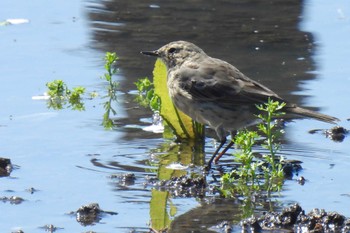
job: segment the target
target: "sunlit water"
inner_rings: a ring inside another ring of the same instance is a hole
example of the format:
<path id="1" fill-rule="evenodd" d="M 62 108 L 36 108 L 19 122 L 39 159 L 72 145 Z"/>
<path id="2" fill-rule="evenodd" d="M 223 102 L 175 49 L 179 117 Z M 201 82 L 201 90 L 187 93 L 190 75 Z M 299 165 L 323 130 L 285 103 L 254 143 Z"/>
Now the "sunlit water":
<path id="1" fill-rule="evenodd" d="M 164 140 L 161 135 L 141 130 L 151 124 L 151 112 L 139 107 L 133 100 L 135 87 L 132 83 L 142 76 L 150 76 L 154 60 L 139 55 L 140 49 L 155 49 L 171 40 L 182 39 L 193 41 L 202 47 L 211 55 L 222 58 L 237 65 L 241 70 L 253 78 L 261 81 L 286 98 L 303 105 L 317 107 L 323 112 L 340 118 L 344 127 L 349 128 L 348 88 L 350 84 L 348 58 L 350 51 L 348 46 L 350 14 L 348 1 L 307 1 L 302 5 L 284 5 L 284 1 L 256 6 L 249 1 L 217 4 L 207 1 L 197 5 L 191 1 L 157 4 L 153 2 L 132 4 L 127 1 L 106 2 L 92 1 L 30 1 L 24 2 L 4 0 L 0 3 L 0 21 L 11 18 L 28 18 L 29 23 L 0 27 L 1 46 L 0 67 L 1 75 L 0 156 L 10 158 L 15 167 L 10 177 L 1 177 L 0 196 L 19 196 L 26 200 L 20 204 L 1 203 L 0 232 L 10 232 L 20 228 L 25 232 L 45 231 L 40 227 L 51 224 L 62 229 L 58 232 L 130 232 L 133 228 L 137 232 L 148 232 L 151 220 L 151 203 L 155 196 L 150 187 L 144 187 L 145 176 L 155 177 L 160 169 L 156 164 L 166 155 L 171 140 Z M 350 216 L 348 205 L 350 193 L 348 170 L 350 163 L 348 137 L 340 144 L 327 139 L 321 134 L 307 134 L 309 130 L 320 128 L 325 129 L 331 126 L 312 120 L 297 120 L 287 125 L 282 153 L 289 159 L 303 160 L 301 175 L 308 180 L 302 187 L 296 180 L 286 181 L 283 190 L 276 199 L 276 206 L 286 206 L 297 201 L 307 211 L 317 207 Z M 117 51 L 121 59 L 119 63 L 120 72 L 116 79 L 121 82 L 116 120 L 119 126 L 116 130 L 106 131 L 101 125 L 104 99 L 86 100 L 86 110 L 82 112 L 67 110 L 56 111 L 47 109 L 45 100 L 32 100 L 33 96 L 42 95 L 46 90 L 45 83 L 57 79 L 63 79 L 70 88 L 79 85 L 87 87 L 88 91 L 97 91 L 103 96 L 105 83 L 99 78 L 103 73 L 103 55 L 107 51 Z M 172 221 L 172 228 L 184 233 L 190 229 L 205 233 L 224 220 L 236 222 L 240 220 L 240 204 L 232 200 L 207 197 L 202 200 L 191 198 L 170 198 L 167 214 Z M 82 227 L 69 213 L 90 202 L 97 202 L 103 210 L 117 212 L 119 215 L 106 215 L 95 225 Z M 133 172 L 136 177 L 135 183 L 127 186 L 110 175 Z M 203 161 L 191 161 L 185 151 L 177 155 L 179 160 L 201 165 Z M 212 139 L 208 138 L 205 146 L 207 160 L 213 151 Z M 37 191 L 32 194 L 26 189 L 34 187 Z M 222 163 L 230 162 L 232 158 L 224 157 Z M 304 40 L 306 34 L 311 40 Z"/>

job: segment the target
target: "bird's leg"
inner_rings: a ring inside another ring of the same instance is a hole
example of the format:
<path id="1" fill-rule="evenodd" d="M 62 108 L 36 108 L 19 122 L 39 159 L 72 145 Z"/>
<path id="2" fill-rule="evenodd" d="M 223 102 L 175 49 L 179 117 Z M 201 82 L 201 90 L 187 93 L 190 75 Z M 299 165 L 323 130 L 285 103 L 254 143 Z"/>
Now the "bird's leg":
<path id="1" fill-rule="evenodd" d="M 225 137 L 221 140 L 220 144 L 213 154 L 209 161 L 208 160 L 207 169 L 208 171 L 211 167 L 211 165 L 214 159 L 219 152 L 220 150 L 226 142 L 226 137 Z"/>
<path id="2" fill-rule="evenodd" d="M 232 139 L 230 142 L 224 149 L 220 154 L 219 152 L 219 155 L 215 158 L 214 162 L 216 165 L 219 160 L 227 151 L 229 149 L 233 146 L 234 142 Z"/>
<path id="3" fill-rule="evenodd" d="M 231 131 L 230 133 L 231 137 L 231 141 L 230 142 L 219 155 L 215 158 L 214 163 L 217 164 L 219 160 L 227 151 L 229 149 L 234 145 L 234 138 L 237 132 L 238 131 Z"/>

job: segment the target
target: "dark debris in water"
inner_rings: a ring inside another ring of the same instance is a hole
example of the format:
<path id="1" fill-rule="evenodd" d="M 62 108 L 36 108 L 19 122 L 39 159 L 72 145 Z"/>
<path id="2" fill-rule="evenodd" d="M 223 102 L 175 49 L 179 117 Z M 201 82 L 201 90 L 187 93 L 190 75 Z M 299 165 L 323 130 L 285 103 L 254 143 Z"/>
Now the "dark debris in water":
<path id="1" fill-rule="evenodd" d="M 325 135 L 328 138 L 334 141 L 338 142 L 342 142 L 349 133 L 350 131 L 343 127 L 339 126 L 336 126 L 330 129 L 325 130 L 321 129 L 317 129 L 311 130 L 308 132 L 312 134 L 317 133 L 321 133 Z"/>
<path id="2" fill-rule="evenodd" d="M 347 219 L 342 215 L 335 212 L 326 212 L 326 210 L 314 208 L 310 213 L 306 214 L 302 208 L 298 204 L 294 204 L 282 210 L 282 212 L 267 212 L 263 215 L 259 217 L 252 217 L 245 219 L 241 221 L 242 231 L 247 232 L 260 232 L 262 231 L 285 232 L 350 232 L 350 219 Z"/>
<path id="3" fill-rule="evenodd" d="M 2 177 L 9 176 L 12 171 L 13 167 L 11 163 L 11 160 L 7 158 L 0 157 L 0 177 Z"/>
<path id="4" fill-rule="evenodd" d="M 26 191 L 30 193 L 31 194 L 35 194 L 33 193 L 40 191 L 34 188 L 35 187 L 31 187 L 25 190 Z"/>
<path id="5" fill-rule="evenodd" d="M 23 232 L 20 228 L 19 230 L 13 231 L 10 233 L 24 233 L 24 230 Z"/>
<path id="6" fill-rule="evenodd" d="M 57 227 L 52 224 L 48 224 L 46 225 L 45 225 L 41 227 L 40 228 L 44 230 L 46 231 L 44 232 L 51 232 L 49 233 L 53 232 L 57 232 L 55 231 L 60 230 L 65 229 L 63 228 Z"/>
<path id="7" fill-rule="evenodd" d="M 91 204 L 84 205 L 79 208 L 76 212 L 72 212 L 71 214 L 75 214 L 77 222 L 84 226 L 93 225 L 101 220 L 103 216 L 107 214 L 111 215 L 115 215 L 117 214 L 116 212 L 106 211 L 102 210 L 99 205 L 98 203 L 89 203 Z"/>
<path id="8" fill-rule="evenodd" d="M 12 196 L 10 197 L 0 197 L 0 200 L 4 202 L 9 202 L 11 204 L 17 205 L 22 203 L 24 200 L 23 198 L 16 196 Z"/>
<path id="9" fill-rule="evenodd" d="M 114 179 L 118 180 L 119 185 L 124 186 L 130 186 L 135 184 L 136 177 L 134 173 L 127 173 L 123 174 L 113 174 L 109 177 L 114 180 Z"/>
<path id="10" fill-rule="evenodd" d="M 298 175 L 298 173 L 302 170 L 302 166 L 301 165 L 302 161 L 296 160 L 284 160 L 283 162 L 282 160 L 283 170 L 285 178 L 290 179 L 294 178 L 293 177 L 293 175 Z"/>
<path id="11" fill-rule="evenodd" d="M 341 142 L 343 141 L 345 137 L 349 132 L 348 130 L 343 127 L 339 126 L 336 126 L 328 130 L 326 130 L 326 136 L 334 141 Z"/>
<path id="12" fill-rule="evenodd" d="M 147 184 L 145 185 L 150 185 L 161 191 L 169 191 L 173 197 L 204 197 L 205 193 L 205 189 L 207 185 L 204 177 L 201 177 L 191 178 L 184 175 L 184 176 L 177 177 L 173 177 L 169 180 L 159 180 L 155 178 L 147 178 Z"/>

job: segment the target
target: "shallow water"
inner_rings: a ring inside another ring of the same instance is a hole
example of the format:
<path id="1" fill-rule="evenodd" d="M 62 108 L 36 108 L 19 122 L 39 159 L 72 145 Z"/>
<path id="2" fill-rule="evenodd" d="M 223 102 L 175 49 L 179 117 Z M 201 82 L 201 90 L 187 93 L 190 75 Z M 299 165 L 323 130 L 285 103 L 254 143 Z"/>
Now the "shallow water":
<path id="1" fill-rule="evenodd" d="M 26 200 L 20 204 L 1 203 L 0 232 L 9 232 L 21 229 L 25 232 L 35 232 L 46 231 L 42 227 L 50 223 L 61 229 L 57 232 L 131 232 L 146 232 L 166 215 L 173 232 L 199 232 L 220 231 L 215 226 L 226 220 L 236 223 L 241 219 L 241 203 L 237 200 L 226 200 L 210 195 L 202 199 L 192 198 L 160 198 L 163 194 L 144 186 L 145 176 L 155 177 L 166 170 L 161 164 L 170 161 L 180 161 L 185 164 L 194 163 L 197 167 L 203 165 L 204 159 L 202 155 L 190 156 L 190 147 L 185 145 L 174 146 L 171 140 L 164 140 L 161 135 L 143 131 L 151 122 L 151 112 L 138 106 L 134 101 L 135 87 L 133 83 L 140 77 L 151 76 L 154 60 L 140 55 L 140 50 L 157 48 L 170 41 L 180 39 L 193 41 L 209 54 L 232 63 L 249 76 L 262 82 L 289 100 L 305 106 L 309 106 L 342 119 L 341 125 L 350 129 L 348 103 L 350 99 L 348 93 L 350 68 L 346 62 L 350 52 L 348 47 L 350 8 L 348 1 L 308 1 L 300 2 L 280 0 L 267 3 L 256 1 L 187 1 L 165 2 L 95 1 L 44 1 L 40 0 L 24 2 L 4 0 L 0 3 L 1 21 L 10 18 L 29 18 L 29 23 L 0 27 L 1 48 L 0 65 L 1 77 L 0 156 L 10 158 L 15 167 L 10 176 L 1 178 L 0 196 L 18 196 Z M 287 124 L 282 153 L 289 159 L 303 160 L 301 175 L 308 180 L 302 187 L 296 180 L 286 181 L 282 192 L 274 198 L 272 205 L 277 209 L 297 201 L 307 212 L 316 207 L 338 212 L 350 218 L 348 205 L 350 192 L 347 173 L 350 162 L 348 137 L 341 143 L 333 142 L 321 134 L 309 134 L 308 130 L 330 128 L 328 124 L 306 119 Z M 118 65 L 120 71 L 117 79 L 120 83 L 119 102 L 114 104 L 118 114 L 116 118 L 119 128 L 107 132 L 101 125 L 104 99 L 86 100 L 86 110 L 81 112 L 68 110 L 57 111 L 48 109 L 44 100 L 32 100 L 33 96 L 42 95 L 46 90 L 45 83 L 57 79 L 63 79 L 69 87 L 80 85 L 104 95 L 105 83 L 99 77 L 104 73 L 103 56 L 106 51 L 116 51 L 120 58 Z M 103 210 L 118 212 L 118 215 L 105 215 L 96 225 L 82 226 L 68 213 L 92 202 L 97 202 Z M 135 183 L 127 186 L 110 175 L 133 172 L 136 177 Z M 207 161 L 213 151 L 212 138 L 207 138 L 205 152 Z M 168 201 L 164 212 L 155 211 L 155 202 L 159 200 Z M 255 212 L 267 210 L 267 206 L 256 206 Z M 232 158 L 224 157 L 222 163 L 229 163 Z M 170 175 L 187 171 L 167 171 Z M 32 193 L 26 190 L 32 187 L 38 191 Z"/>

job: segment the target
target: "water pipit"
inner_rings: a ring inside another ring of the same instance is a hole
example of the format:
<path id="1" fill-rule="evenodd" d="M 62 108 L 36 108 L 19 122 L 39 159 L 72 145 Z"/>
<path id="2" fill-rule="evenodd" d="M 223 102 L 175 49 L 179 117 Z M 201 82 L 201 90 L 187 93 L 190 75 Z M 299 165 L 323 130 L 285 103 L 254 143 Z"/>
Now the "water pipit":
<path id="1" fill-rule="evenodd" d="M 216 131 L 220 144 L 212 156 L 208 163 L 209 169 L 212 162 L 226 141 L 227 131 L 232 135 L 235 131 L 254 124 L 258 123 L 256 115 L 260 113 L 255 105 L 259 104 L 266 103 L 270 97 L 273 101 L 285 102 L 286 106 L 282 110 L 287 114 L 285 116 L 296 115 L 313 118 L 322 121 L 330 123 L 334 123 L 339 120 L 334 117 L 322 114 L 314 111 L 299 107 L 283 99 L 270 89 L 259 83 L 247 77 L 234 66 L 222 60 L 208 56 L 202 49 L 192 43 L 184 41 L 176 41 L 165 45 L 157 50 L 153 51 L 143 51 L 142 54 L 158 57 L 164 62 L 167 68 L 167 85 L 169 90 L 169 94 L 175 106 L 194 120 L 200 123 L 207 125 Z M 215 163 L 233 144 L 232 140 L 217 157 Z"/>

